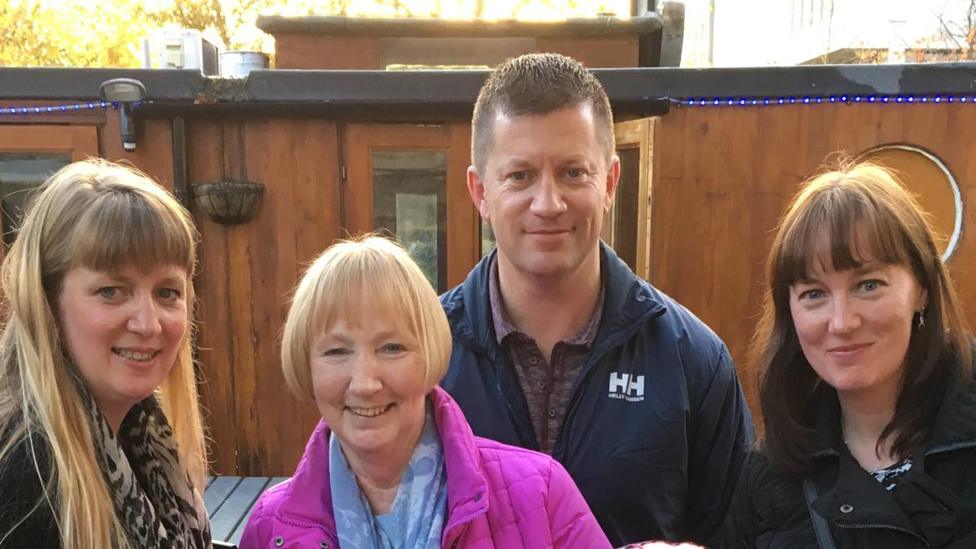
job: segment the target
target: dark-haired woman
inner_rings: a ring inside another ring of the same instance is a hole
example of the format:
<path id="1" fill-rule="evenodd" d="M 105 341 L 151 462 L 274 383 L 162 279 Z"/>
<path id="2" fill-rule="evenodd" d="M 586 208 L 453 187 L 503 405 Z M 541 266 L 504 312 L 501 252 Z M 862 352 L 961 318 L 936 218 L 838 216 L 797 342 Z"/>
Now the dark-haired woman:
<path id="1" fill-rule="evenodd" d="M 976 548 L 976 388 L 973 384 L 973 354 L 970 333 L 925 217 L 912 197 L 886 169 L 868 164 L 856 164 L 812 178 L 793 201 L 781 223 L 768 259 L 768 289 L 752 354 L 761 371 L 760 397 L 766 436 L 744 469 L 728 526 L 728 546 L 768 548 Z"/>

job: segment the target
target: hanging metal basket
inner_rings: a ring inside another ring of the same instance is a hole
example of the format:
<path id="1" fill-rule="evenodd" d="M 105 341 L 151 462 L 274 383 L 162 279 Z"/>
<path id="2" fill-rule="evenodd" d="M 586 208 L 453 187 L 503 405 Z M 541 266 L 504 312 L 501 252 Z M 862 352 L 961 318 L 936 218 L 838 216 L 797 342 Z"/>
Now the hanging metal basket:
<path id="1" fill-rule="evenodd" d="M 215 221 L 222 224 L 232 225 L 246 222 L 256 216 L 260 208 L 265 189 L 263 183 L 235 180 L 226 180 L 212 183 L 193 185 L 191 192 L 195 204 L 204 211 Z"/>

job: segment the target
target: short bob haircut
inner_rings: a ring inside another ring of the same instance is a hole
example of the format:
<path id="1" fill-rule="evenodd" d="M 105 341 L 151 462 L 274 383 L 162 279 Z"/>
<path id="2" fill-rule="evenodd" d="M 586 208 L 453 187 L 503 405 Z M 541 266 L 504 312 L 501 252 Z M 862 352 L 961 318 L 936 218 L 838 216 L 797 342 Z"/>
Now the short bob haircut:
<path id="1" fill-rule="evenodd" d="M 310 349 L 316 337 L 333 326 L 340 318 L 355 325 L 371 322 L 367 315 L 383 315 L 394 319 L 417 340 L 425 361 L 425 379 L 430 390 L 438 383 L 446 372 L 452 348 L 452 338 L 447 319 L 435 291 L 421 270 L 400 245 L 380 236 L 366 235 L 355 239 L 341 241 L 328 248 L 313 262 L 297 286 L 283 331 L 282 346 L 282 366 L 285 379 L 291 391 L 301 400 L 314 401 L 310 369 Z"/>
<path id="2" fill-rule="evenodd" d="M 64 547 L 108 547 L 125 541 L 97 460 L 86 407 L 74 382 L 80 378 L 63 347 L 58 305 L 64 275 L 79 265 L 98 271 L 113 271 L 131 266 L 146 270 L 161 265 L 175 265 L 185 270 L 189 283 L 186 294 L 188 328 L 181 342 L 174 366 L 157 391 L 158 399 L 172 428 L 181 464 L 197 490 L 204 486 L 207 465 L 191 347 L 193 290 L 197 235 L 188 212 L 171 195 L 138 170 L 103 160 L 95 159 L 68 164 L 42 184 L 31 201 L 15 241 L 3 261 L 2 284 L 6 313 L 0 341 L 0 462 L 21 440 L 46 442 L 51 454 L 51 477 L 46 479 L 46 499 L 58 502 L 54 509 Z"/>
<path id="3" fill-rule="evenodd" d="M 895 455 L 906 458 L 923 450 L 944 399 L 965 387 L 972 378 L 972 354 L 969 329 L 924 212 L 890 170 L 865 162 L 843 164 L 839 169 L 822 173 L 805 182 L 781 220 L 767 262 L 767 286 L 761 319 L 751 347 L 751 361 L 760 371 L 760 400 L 765 426 L 764 449 L 771 463 L 785 473 L 797 476 L 807 475 L 815 442 L 815 412 L 811 404 L 818 389 L 837 394 L 816 375 L 802 352 L 791 316 L 789 294 L 791 285 L 808 276 L 817 263 L 829 270 L 849 270 L 869 260 L 906 266 L 926 293 L 925 326 L 913 330 L 905 358 L 906 364 L 892 422 L 884 429 L 878 444 L 892 436 L 891 450 Z"/>

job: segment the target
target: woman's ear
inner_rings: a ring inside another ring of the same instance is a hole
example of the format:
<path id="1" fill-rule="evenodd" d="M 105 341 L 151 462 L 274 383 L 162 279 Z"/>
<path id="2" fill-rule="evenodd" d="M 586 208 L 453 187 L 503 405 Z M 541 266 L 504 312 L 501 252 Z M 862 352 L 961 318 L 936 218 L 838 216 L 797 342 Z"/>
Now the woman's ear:
<path id="1" fill-rule="evenodd" d="M 922 288 L 915 308 L 916 312 L 921 312 L 928 304 L 928 289 Z"/>

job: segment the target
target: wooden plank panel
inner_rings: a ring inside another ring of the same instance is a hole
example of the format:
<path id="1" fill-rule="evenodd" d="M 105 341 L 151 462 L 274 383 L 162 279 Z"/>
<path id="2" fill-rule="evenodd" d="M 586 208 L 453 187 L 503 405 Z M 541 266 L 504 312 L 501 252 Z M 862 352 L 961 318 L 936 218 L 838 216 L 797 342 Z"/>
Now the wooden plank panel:
<path id="1" fill-rule="evenodd" d="M 471 130 L 469 123 L 450 125 L 450 140 L 446 183 L 447 225 L 446 275 L 447 279 L 446 287 L 450 288 L 463 282 L 469 272 L 480 258 L 480 217 L 471 200 L 467 188 L 466 170 L 470 164 Z"/>
<path id="2" fill-rule="evenodd" d="M 199 264 L 195 287 L 197 295 L 196 313 L 198 326 L 196 341 L 201 379 L 200 391 L 208 437 L 212 469 L 219 474 L 236 474 L 239 470 L 237 461 L 238 439 L 238 421 L 234 375 L 236 366 L 233 352 L 228 289 L 230 273 L 227 260 L 228 246 L 226 228 L 210 219 L 208 215 L 192 204 L 191 212 L 202 238 L 198 248 Z M 216 182 L 223 175 L 223 133 L 219 123 L 212 121 L 195 121 L 187 125 L 188 181 L 192 185 Z"/>
<path id="3" fill-rule="evenodd" d="M 298 260 L 295 230 L 298 223 L 294 216 L 297 204 L 296 196 L 301 195 L 301 187 L 307 187 L 310 182 L 307 174 L 314 171 L 315 156 L 317 152 L 307 144 L 314 139 L 308 121 L 303 121 L 299 124 L 281 125 L 269 135 L 280 135 L 280 143 L 283 148 L 275 149 L 272 154 L 287 162 L 288 177 L 283 186 L 276 188 L 278 222 L 275 226 L 275 239 L 278 243 L 278 261 L 275 277 L 275 294 L 273 303 L 269 303 L 272 315 L 269 319 L 275 333 L 280 335 L 287 312 L 287 298 L 298 279 Z M 281 369 L 280 352 L 280 338 L 274 337 L 272 349 L 273 356 L 267 365 L 272 366 L 275 391 L 282 395 L 288 404 L 279 406 L 278 452 L 276 468 L 267 470 L 266 474 L 291 474 L 293 467 L 292 461 L 297 459 L 296 453 L 303 448 L 307 437 L 302 420 L 302 405 L 287 389 Z"/>
<path id="4" fill-rule="evenodd" d="M 254 341 L 257 335 L 254 329 L 253 314 L 253 304 L 254 293 L 264 291 L 252 278 L 252 264 L 255 258 L 251 248 L 255 243 L 250 227 L 258 221 L 254 220 L 247 224 L 226 227 L 227 240 L 228 300 L 226 304 L 229 316 L 228 331 L 234 364 L 235 413 L 238 418 L 237 466 L 242 475 L 251 475 L 264 468 L 261 450 L 266 435 L 258 430 L 256 399 L 258 398 Z M 244 122 L 232 121 L 223 124 L 223 177 L 248 179 L 244 135 Z"/>
<path id="5" fill-rule="evenodd" d="M 956 104 L 942 107 L 946 109 L 946 123 L 941 138 L 937 141 L 920 143 L 942 160 L 955 177 L 964 201 L 963 211 L 964 215 L 962 234 L 956 251 L 947 263 L 960 297 L 965 305 L 964 309 L 971 327 L 976 327 L 976 159 L 972 153 L 972 141 L 967 137 L 976 123 L 976 113 L 970 105 Z"/>
<path id="6" fill-rule="evenodd" d="M 249 513 L 251 508 L 259 495 L 263 492 L 270 479 L 266 477 L 248 477 L 241 480 L 237 486 L 211 518 L 211 532 L 214 540 L 227 541 Z"/>
<path id="7" fill-rule="evenodd" d="M 341 235 L 340 197 L 338 163 L 338 141 L 335 123 L 323 121 L 308 121 L 293 143 L 293 162 L 295 172 L 289 217 L 292 223 L 279 238 L 288 238 L 293 247 L 293 255 L 288 264 L 281 267 L 287 271 L 287 276 L 279 275 L 279 318 L 283 321 L 287 311 L 288 299 L 305 266 L 326 247 Z M 300 403 L 289 395 L 293 403 L 283 416 L 289 427 L 283 434 L 281 449 L 282 466 L 278 474 L 291 474 L 302 454 L 308 437 L 321 417 L 313 404 Z"/>
<path id="8" fill-rule="evenodd" d="M 285 426 L 280 420 L 280 408 L 290 406 L 290 399 L 284 391 L 274 339 L 277 330 L 273 317 L 277 317 L 276 272 L 279 266 L 281 244 L 277 237 L 277 225 L 287 225 L 286 217 L 280 217 L 279 207 L 284 195 L 289 193 L 289 173 L 293 167 L 288 164 L 288 152 L 278 147 L 288 146 L 288 133 L 282 130 L 280 121 L 272 120 L 247 121 L 244 129 L 244 154 L 247 177 L 265 184 L 265 195 L 261 211 L 257 217 L 241 228 L 248 236 L 252 254 L 249 266 L 252 289 L 250 302 L 251 334 L 248 344 L 253 360 L 251 375 L 256 389 L 261 388 L 253 396 L 253 423 L 257 434 L 252 451 L 256 461 L 246 474 L 276 474 L 280 469 L 280 432 Z"/>
<path id="9" fill-rule="evenodd" d="M 324 249 L 329 240 L 338 235 L 338 213 L 327 214 L 327 209 L 337 207 L 338 199 L 323 200 L 318 197 L 318 191 L 327 185 L 338 197 L 337 150 L 333 125 L 326 126 L 312 121 L 303 121 L 302 125 L 293 129 L 283 128 L 290 136 L 288 156 L 292 174 L 289 193 L 282 193 L 281 215 L 291 222 L 279 224 L 277 234 L 279 242 L 287 242 L 288 246 L 282 245 L 277 278 L 276 326 L 275 333 L 280 333 L 288 310 L 288 299 L 302 272 L 302 265 L 312 259 L 317 251 L 308 256 L 300 246 L 298 229 L 311 222 L 317 242 L 315 248 Z M 281 419 L 279 468 L 269 474 L 291 474 L 303 451 L 310 431 L 314 424 L 305 419 L 310 415 L 317 421 L 319 415 L 315 406 L 300 402 L 288 392 L 280 368 L 280 338 L 275 338 L 276 370 L 279 374 L 281 391 L 289 400 L 289 405 L 281 408 Z M 294 216 L 304 207 L 309 215 L 304 219 Z M 329 232 L 317 228 L 332 222 L 335 228 Z M 333 177 L 322 181 L 316 176 L 320 173 L 330 173 Z M 333 218 L 325 223 L 319 221 L 324 215 Z M 310 203 L 302 206 L 307 199 Z"/>
<path id="10" fill-rule="evenodd" d="M 345 165 L 347 169 L 347 180 L 342 183 L 343 217 L 343 228 L 350 236 L 370 231 L 373 227 L 372 212 L 372 205 L 371 146 L 369 125 L 350 125 L 345 128 Z"/>
<path id="11" fill-rule="evenodd" d="M 302 164 L 308 168 L 297 182 L 293 218 L 297 220 L 294 226 L 297 266 L 292 284 L 296 284 L 305 267 L 323 250 L 342 235 L 342 195 L 339 168 L 339 138 L 337 125 L 330 121 L 319 120 L 310 122 L 309 139 L 302 145 Z M 309 435 L 314 429 L 321 417 L 314 404 L 305 404 L 301 406 L 301 436 L 299 441 L 290 443 L 282 458 L 284 469 L 280 474 L 291 474 L 299 461 Z M 291 289 L 282 297 L 283 312 L 291 293 Z"/>

